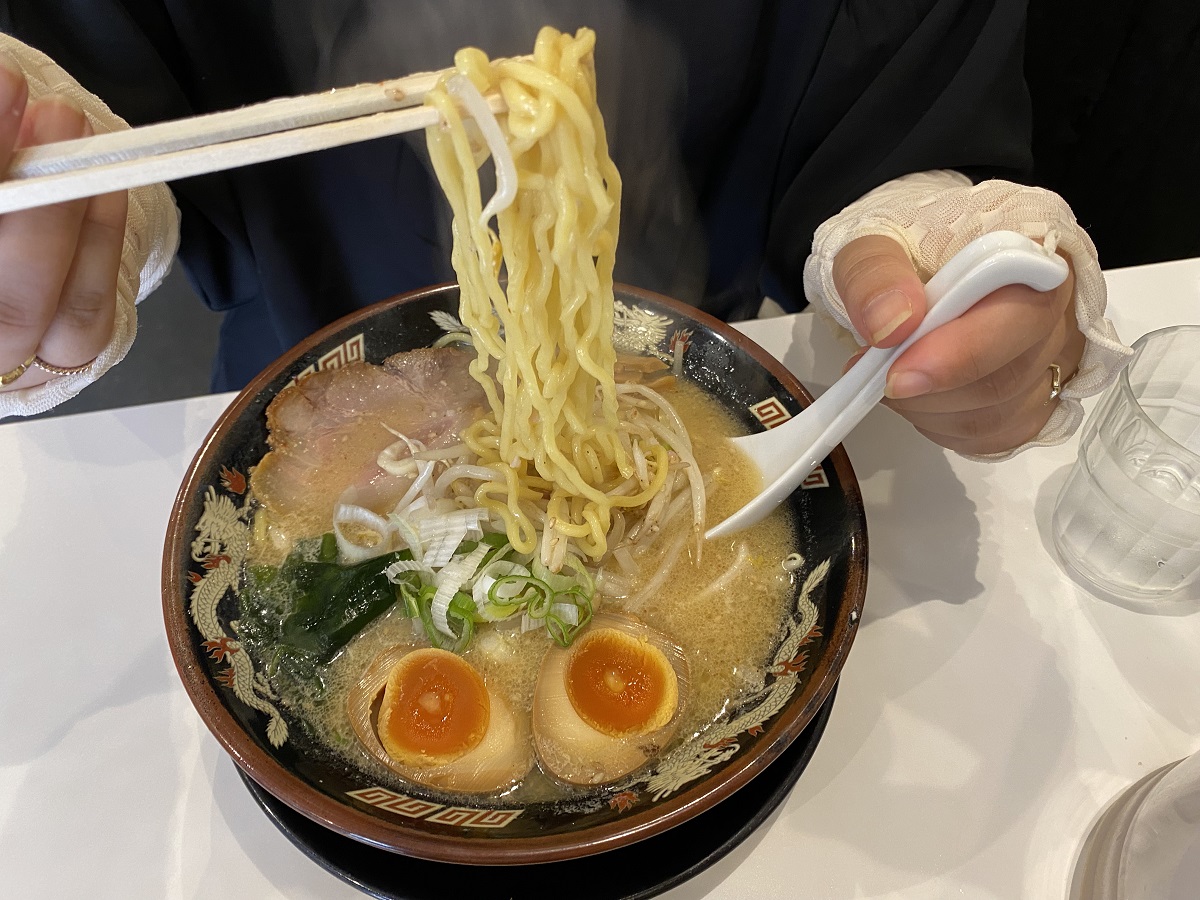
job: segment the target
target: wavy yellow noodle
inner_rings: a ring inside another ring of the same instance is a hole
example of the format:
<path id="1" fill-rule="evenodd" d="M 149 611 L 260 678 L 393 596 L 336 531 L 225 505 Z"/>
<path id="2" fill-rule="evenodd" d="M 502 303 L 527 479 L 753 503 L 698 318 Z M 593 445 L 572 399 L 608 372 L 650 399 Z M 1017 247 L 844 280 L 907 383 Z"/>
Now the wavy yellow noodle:
<path id="1" fill-rule="evenodd" d="M 426 102 L 439 110 L 445 123 L 426 132 L 433 166 L 453 211 L 453 262 L 461 287 L 460 314 L 477 350 L 470 370 L 485 390 L 492 414 L 467 429 L 463 440 L 482 462 L 505 472 L 504 481 L 481 486 L 478 499 L 506 523 L 509 540 L 521 552 L 534 552 L 537 542 L 527 498 L 531 489 L 541 498 L 542 556 L 549 564 L 559 543 L 568 541 L 593 559 L 604 556 L 614 508 L 646 505 L 666 481 L 668 452 L 659 444 L 643 447 L 650 476 L 628 491 L 636 469 L 619 434 L 613 327 L 613 270 L 619 227 L 621 180 L 609 155 L 603 122 L 597 105 L 593 60 L 594 32 L 583 28 L 573 37 L 545 27 L 538 35 L 532 59 L 491 61 L 477 48 L 458 52 L 455 67 L 483 93 L 500 91 L 508 108 L 501 120 L 518 173 L 516 200 L 496 217 L 496 231 L 480 222 L 483 204 L 477 168 L 481 161 L 457 106 L 443 84 L 430 92 Z"/>

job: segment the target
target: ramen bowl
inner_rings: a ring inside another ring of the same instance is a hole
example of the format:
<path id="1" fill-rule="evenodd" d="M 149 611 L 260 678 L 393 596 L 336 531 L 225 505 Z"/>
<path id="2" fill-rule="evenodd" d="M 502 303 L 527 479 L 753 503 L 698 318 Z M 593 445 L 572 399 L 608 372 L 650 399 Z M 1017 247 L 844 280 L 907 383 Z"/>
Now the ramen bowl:
<path id="1" fill-rule="evenodd" d="M 456 286 L 442 286 L 414 292 L 360 311 L 322 330 L 275 362 L 239 395 L 213 427 L 186 473 L 172 513 L 163 559 L 163 603 L 168 640 L 182 681 L 201 718 L 247 777 L 289 808 L 341 835 L 407 856 L 456 864 L 515 865 L 570 860 L 634 844 L 712 809 L 772 764 L 809 725 L 833 690 L 857 629 L 866 587 L 866 528 L 857 482 L 844 451 L 839 447 L 784 504 L 795 525 L 798 567 L 776 645 L 764 663 L 763 688 L 740 702 L 698 737 L 676 744 L 645 767 L 614 782 L 561 797 L 522 804 L 449 798 L 416 785 L 390 783 L 317 747 L 277 698 L 263 666 L 240 645 L 237 628 L 251 522 L 250 473 L 268 450 L 265 409 L 279 391 L 307 374 L 361 360 L 377 363 L 398 352 L 431 345 L 449 332 L 459 331 Z M 671 299 L 619 286 L 614 337 L 618 349 L 674 362 L 750 431 L 778 424 L 800 411 L 812 398 L 778 361 L 731 327 Z"/>

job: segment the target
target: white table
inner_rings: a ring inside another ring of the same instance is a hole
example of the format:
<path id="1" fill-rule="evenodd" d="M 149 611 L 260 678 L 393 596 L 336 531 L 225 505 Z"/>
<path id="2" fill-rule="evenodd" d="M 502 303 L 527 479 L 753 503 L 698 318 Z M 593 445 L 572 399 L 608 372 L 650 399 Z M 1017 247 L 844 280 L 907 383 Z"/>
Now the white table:
<path id="1" fill-rule="evenodd" d="M 668 895 L 672 898 L 890 897 L 1063 898 L 1080 842 L 1107 800 L 1142 774 L 1200 748 L 1200 615 L 1148 616 L 1094 599 L 1057 569 L 1045 529 L 1052 501 L 1075 454 L 1075 441 L 992 466 L 966 462 L 925 442 L 902 419 L 881 407 L 846 442 L 864 493 L 869 524 L 870 573 L 864 620 L 844 672 L 830 724 L 807 771 L 779 811 L 730 856 Z M 238 898 L 355 898 L 362 896 L 306 859 L 257 809 L 227 758 L 191 709 L 168 655 L 160 613 L 159 562 L 170 504 L 191 455 L 230 395 L 0 426 L 0 823 L 0 897 Z M 1163 325 L 1200 321 L 1200 259 L 1109 273 L 1112 317 L 1126 340 Z M 818 392 L 836 376 L 844 355 L 811 315 L 744 326 Z"/>

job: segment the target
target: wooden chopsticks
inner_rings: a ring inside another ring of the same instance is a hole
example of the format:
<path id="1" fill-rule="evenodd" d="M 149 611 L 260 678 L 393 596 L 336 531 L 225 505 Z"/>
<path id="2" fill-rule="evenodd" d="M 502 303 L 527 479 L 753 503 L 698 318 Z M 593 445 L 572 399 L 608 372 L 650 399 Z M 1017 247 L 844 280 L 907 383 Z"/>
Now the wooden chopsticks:
<path id="1" fill-rule="evenodd" d="M 423 106 L 424 96 L 444 73 L 434 72 L 298 97 L 277 99 L 246 107 L 21 150 L 16 153 L 5 181 L 0 182 L 0 214 L 4 213 L 233 168 L 429 127 L 440 120 L 436 110 Z M 506 106 L 498 95 L 486 97 L 493 112 L 502 112 Z"/>

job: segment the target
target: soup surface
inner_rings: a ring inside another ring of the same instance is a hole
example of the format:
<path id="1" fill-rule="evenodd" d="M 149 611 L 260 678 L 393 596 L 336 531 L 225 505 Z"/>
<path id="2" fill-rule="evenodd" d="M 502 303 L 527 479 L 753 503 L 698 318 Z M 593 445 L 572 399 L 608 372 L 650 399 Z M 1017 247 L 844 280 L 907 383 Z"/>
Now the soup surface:
<path id="1" fill-rule="evenodd" d="M 793 583 L 782 562 L 795 549 L 796 537 L 790 520 L 780 511 L 760 525 L 734 536 L 700 544 L 689 538 L 685 549 L 665 571 L 661 561 L 672 543 L 669 534 L 658 540 L 632 573 L 608 559 L 598 568 L 595 613 L 626 613 L 636 617 L 680 647 L 688 666 L 688 692 L 672 747 L 700 733 L 740 699 L 763 686 L 766 664 L 776 642 Z M 381 615 L 327 661 L 314 667 L 292 665 L 271 642 L 270 619 L 285 615 L 298 600 L 274 583 L 263 586 L 256 567 L 279 564 L 279 537 L 269 524 L 256 525 L 243 608 L 245 644 L 262 664 L 283 704 L 317 746 L 349 765 L 367 770 L 382 783 L 412 790 L 413 786 L 365 752 L 347 717 L 348 698 L 364 672 L 378 656 L 398 646 L 421 648 L 429 643 L 399 604 Z M 720 521 L 744 504 L 758 489 L 758 473 L 727 439 L 742 431 L 734 419 L 696 386 L 681 381 L 662 391 L 685 423 L 697 463 L 705 477 L 710 522 Z M 490 689 L 502 695 L 520 716 L 529 716 L 543 658 L 555 644 L 544 628 L 522 632 L 519 620 L 480 624 L 462 656 L 477 669 Z M 536 764 L 521 783 L 492 797 L 507 804 L 556 799 L 574 791 L 541 774 Z M 369 410 L 340 442 L 356 447 L 363 439 L 353 436 L 359 426 L 375 439 L 380 427 Z M 310 553 L 320 553 L 320 534 L 306 534 L 299 544 Z M 692 531 L 687 516 L 682 527 Z"/>

